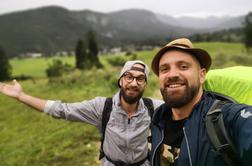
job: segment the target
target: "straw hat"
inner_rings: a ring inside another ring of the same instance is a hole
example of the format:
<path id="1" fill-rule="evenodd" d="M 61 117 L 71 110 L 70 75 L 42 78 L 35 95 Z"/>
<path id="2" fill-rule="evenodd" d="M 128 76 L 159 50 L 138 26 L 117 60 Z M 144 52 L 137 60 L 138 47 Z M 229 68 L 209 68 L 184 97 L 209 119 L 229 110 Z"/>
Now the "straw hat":
<path id="1" fill-rule="evenodd" d="M 160 59 L 164 53 L 168 51 L 173 49 L 177 49 L 182 50 L 189 53 L 195 57 L 199 62 L 201 66 L 201 68 L 205 68 L 208 71 L 211 65 L 211 58 L 207 51 L 204 50 L 199 48 L 194 48 L 192 43 L 189 39 L 185 38 L 181 38 L 172 41 L 167 44 L 157 52 L 152 61 L 151 67 L 154 73 L 158 76 L 159 74 L 159 63 Z"/>

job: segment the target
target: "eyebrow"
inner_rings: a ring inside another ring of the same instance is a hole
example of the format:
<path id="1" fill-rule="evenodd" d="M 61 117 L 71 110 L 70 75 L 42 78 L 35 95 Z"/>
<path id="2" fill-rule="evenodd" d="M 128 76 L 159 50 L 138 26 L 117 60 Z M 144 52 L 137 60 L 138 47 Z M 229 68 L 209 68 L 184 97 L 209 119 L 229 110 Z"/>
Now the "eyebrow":
<path id="1" fill-rule="evenodd" d="M 176 61 L 175 64 L 184 64 L 182 63 L 187 64 L 193 64 L 190 62 L 188 62 L 184 60 L 178 60 L 180 61 Z M 170 64 L 168 63 L 164 63 L 162 64 L 158 67 L 165 66 L 170 66 Z"/>
<path id="2" fill-rule="evenodd" d="M 192 65 L 192 63 L 185 61 L 182 60 L 177 62 L 179 64 L 183 64 Z"/>

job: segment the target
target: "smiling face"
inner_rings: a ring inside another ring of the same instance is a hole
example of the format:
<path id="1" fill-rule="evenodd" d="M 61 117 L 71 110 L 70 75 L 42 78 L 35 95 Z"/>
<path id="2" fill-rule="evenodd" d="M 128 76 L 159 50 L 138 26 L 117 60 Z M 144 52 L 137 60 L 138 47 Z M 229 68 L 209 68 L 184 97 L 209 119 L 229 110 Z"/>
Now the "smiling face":
<path id="1" fill-rule="evenodd" d="M 124 101 L 128 103 L 129 104 L 133 104 L 138 102 L 142 96 L 144 92 L 144 90 L 146 83 L 146 77 L 144 73 L 140 71 L 134 70 L 130 70 L 124 73 L 124 74 L 119 81 L 120 87 L 121 85 L 121 89 L 120 93 Z M 140 64 L 134 64 L 133 67 L 141 69 L 144 69 L 144 66 Z"/>
<path id="2" fill-rule="evenodd" d="M 206 72 L 205 69 L 201 69 L 199 62 L 189 53 L 177 50 L 171 50 L 165 53 L 164 53 L 159 62 L 159 76 L 160 90 L 164 100 L 169 107 L 178 108 L 182 107 L 192 101 L 195 96 L 199 93 L 203 91 L 202 89 L 202 85 L 204 81 Z"/>

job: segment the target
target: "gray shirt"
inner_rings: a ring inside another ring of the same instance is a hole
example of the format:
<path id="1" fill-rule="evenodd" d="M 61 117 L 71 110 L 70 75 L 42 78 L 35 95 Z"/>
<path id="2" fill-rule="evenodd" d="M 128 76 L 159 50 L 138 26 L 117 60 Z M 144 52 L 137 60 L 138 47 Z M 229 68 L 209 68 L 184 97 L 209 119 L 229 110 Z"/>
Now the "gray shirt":
<path id="1" fill-rule="evenodd" d="M 113 100 L 112 111 L 106 129 L 103 147 L 104 152 L 110 159 L 115 160 L 119 160 L 128 163 L 135 163 L 140 161 L 146 158 L 148 153 L 148 145 L 147 138 L 149 134 L 150 118 L 148 111 L 142 99 L 140 100 L 137 111 L 132 117 L 128 118 L 127 113 L 122 109 L 120 105 L 120 101 L 119 92 L 113 96 L 112 102 Z M 96 126 L 101 133 L 102 112 L 105 103 L 106 97 L 96 97 L 94 99 L 77 103 L 63 103 L 60 101 L 47 101 L 46 106 L 44 111 L 50 115 L 56 118 L 61 118 L 72 121 L 78 121 L 87 123 Z M 160 100 L 152 99 L 153 103 L 155 109 L 164 102 Z M 103 157 L 102 162 L 104 166 L 112 166 L 114 165 Z M 141 166 L 149 166 L 149 161 L 147 161 Z"/>

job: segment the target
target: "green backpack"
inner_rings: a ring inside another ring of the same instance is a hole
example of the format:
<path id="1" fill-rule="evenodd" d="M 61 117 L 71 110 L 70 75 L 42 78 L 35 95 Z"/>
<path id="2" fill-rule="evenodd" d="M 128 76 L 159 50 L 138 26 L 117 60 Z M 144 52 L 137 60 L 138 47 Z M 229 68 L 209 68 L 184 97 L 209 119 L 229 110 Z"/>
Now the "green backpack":
<path id="1" fill-rule="evenodd" d="M 224 94 L 229 96 L 233 98 L 238 102 L 240 103 L 244 103 L 250 105 L 252 105 L 252 79 L 251 75 L 252 71 L 252 67 L 244 66 L 236 66 L 234 67 L 230 67 L 222 69 L 214 69 L 209 71 L 206 76 L 206 80 L 204 84 L 204 89 L 207 90 L 216 92 Z"/>

